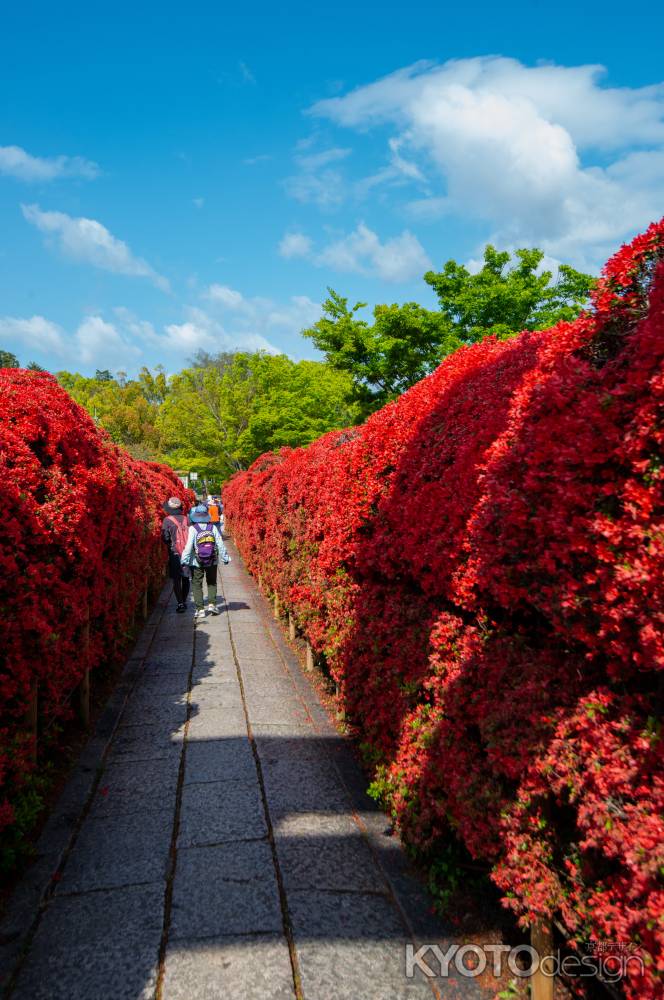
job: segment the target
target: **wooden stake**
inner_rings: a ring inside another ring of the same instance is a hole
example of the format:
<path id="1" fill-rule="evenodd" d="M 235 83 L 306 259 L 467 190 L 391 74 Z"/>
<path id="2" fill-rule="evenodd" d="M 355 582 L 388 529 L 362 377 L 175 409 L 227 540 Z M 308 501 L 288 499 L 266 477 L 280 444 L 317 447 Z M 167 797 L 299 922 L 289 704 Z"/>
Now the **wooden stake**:
<path id="1" fill-rule="evenodd" d="M 289 610 L 288 618 L 289 641 L 294 642 L 296 638 L 296 630 L 295 621 L 293 616 Z"/>
<path id="2" fill-rule="evenodd" d="M 263 589 L 262 576 L 261 574 L 258 574 L 257 581 L 258 585 L 258 589 L 262 592 Z"/>
<path id="3" fill-rule="evenodd" d="M 549 974 L 545 975 L 544 971 L 550 972 L 551 958 L 547 958 L 553 954 L 553 943 L 552 926 L 550 921 L 539 921 L 531 926 L 531 946 L 537 953 L 540 959 L 540 964 L 531 977 L 531 1000 L 553 1000 L 554 994 L 554 977 Z"/>
<path id="4" fill-rule="evenodd" d="M 311 646 L 308 642 L 306 645 L 306 670 L 313 671 L 314 667 L 314 662 L 313 651 Z"/>
<path id="5" fill-rule="evenodd" d="M 274 618 L 279 620 L 281 616 L 281 604 L 280 599 L 278 594 L 274 594 Z"/>

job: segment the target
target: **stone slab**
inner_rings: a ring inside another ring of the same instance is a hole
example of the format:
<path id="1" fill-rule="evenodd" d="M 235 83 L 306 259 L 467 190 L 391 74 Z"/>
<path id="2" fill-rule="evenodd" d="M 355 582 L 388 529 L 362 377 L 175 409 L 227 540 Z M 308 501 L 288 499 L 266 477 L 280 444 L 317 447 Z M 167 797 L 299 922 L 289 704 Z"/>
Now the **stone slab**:
<path id="1" fill-rule="evenodd" d="M 175 754 L 167 757 L 149 761 L 127 761 L 117 760 L 107 765 L 100 779 L 89 815 L 94 818 L 125 813 L 133 814 L 139 811 L 169 811 L 174 814 L 179 768 L 179 758 Z"/>
<path id="2" fill-rule="evenodd" d="M 267 833 L 264 811 L 257 778 L 254 772 L 253 781 L 220 781 L 185 785 L 182 796 L 178 842 L 178 847 L 189 847 L 264 837 Z"/>
<path id="3" fill-rule="evenodd" d="M 172 730 L 156 725 L 148 726 L 133 725 L 129 726 L 120 726 L 116 732 L 109 753 L 109 761 L 121 760 L 154 760 L 172 756 L 177 756 L 181 753 L 182 729 Z"/>
<path id="4" fill-rule="evenodd" d="M 282 933 L 282 918 L 271 850 L 267 841 L 252 841 L 178 851 L 171 916 L 171 940 L 204 938 L 225 935 L 268 933 Z"/>
<path id="5" fill-rule="evenodd" d="M 241 705 L 227 708 L 209 708 L 192 716 L 189 725 L 188 736 L 191 741 L 213 739 L 246 735 L 247 730 L 244 710 Z"/>
<path id="6" fill-rule="evenodd" d="M 295 996 L 289 951 L 284 938 L 277 935 L 252 935 L 223 937 L 204 941 L 178 940 L 170 943 L 166 953 L 163 996 L 165 1000 L 261 1000 L 294 1000 Z"/>
<path id="7" fill-rule="evenodd" d="M 96 1000 L 105 996 L 117 1000 L 152 1000 L 156 987 L 159 948 L 163 919 L 164 887 L 160 884 L 99 892 L 75 897 L 55 898 L 44 913 L 12 997 L 16 1000 Z"/>
<path id="8" fill-rule="evenodd" d="M 256 781 L 256 767 L 248 737 L 214 740 L 188 743 L 185 758 L 185 769 L 184 784 L 216 781 L 241 780 L 247 782 Z"/>
<path id="9" fill-rule="evenodd" d="M 298 835 L 282 830 L 275 835 L 277 855 L 286 891 L 312 888 L 333 891 L 386 893 L 386 886 L 384 880 L 375 863 L 367 843 L 357 828 L 343 832 L 333 832 L 325 825 L 326 816 L 320 815 L 310 825 L 309 831 Z"/>
<path id="10" fill-rule="evenodd" d="M 272 697 L 267 694 L 257 694 L 253 692 L 246 695 L 247 707 L 249 717 L 251 724 L 262 723 L 274 725 L 306 725 L 309 720 L 305 709 L 293 691 L 289 697 L 280 696 Z"/>
<path id="11" fill-rule="evenodd" d="M 57 888 L 57 895 L 86 892 L 97 889 L 163 881 L 166 875 L 173 822 L 173 815 L 165 810 L 160 812 L 138 811 L 134 813 L 88 818 L 82 827 Z"/>
<path id="12" fill-rule="evenodd" d="M 225 683 L 215 684 L 198 684 L 191 691 L 191 700 L 192 715 L 199 714 L 206 712 L 210 709 L 229 708 L 242 708 L 242 697 L 239 682 L 230 680 Z"/>

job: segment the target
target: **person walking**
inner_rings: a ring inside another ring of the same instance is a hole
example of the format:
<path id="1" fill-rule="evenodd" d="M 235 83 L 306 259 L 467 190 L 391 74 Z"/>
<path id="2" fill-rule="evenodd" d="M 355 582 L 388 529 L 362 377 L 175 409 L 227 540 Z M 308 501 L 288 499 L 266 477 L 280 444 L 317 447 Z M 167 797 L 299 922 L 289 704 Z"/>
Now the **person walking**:
<path id="1" fill-rule="evenodd" d="M 219 527 L 220 525 L 220 512 L 216 498 L 210 495 L 208 497 L 207 506 L 211 522 Z"/>
<path id="2" fill-rule="evenodd" d="M 195 622 L 205 618 L 206 610 L 215 616 L 221 612 L 216 604 L 218 561 L 229 564 L 231 559 L 226 549 L 220 532 L 217 526 L 211 522 L 207 506 L 200 503 L 189 512 L 190 525 L 186 544 L 181 556 L 181 565 L 190 569 L 192 577 L 192 589 L 195 607 Z M 207 583 L 207 609 L 204 605 L 203 583 L 204 577 Z"/>
<path id="3" fill-rule="evenodd" d="M 176 497 L 171 497 L 163 505 L 164 516 L 161 529 L 162 539 L 168 548 L 168 567 L 177 603 L 176 613 L 184 613 L 186 609 L 186 602 L 190 587 L 189 568 L 182 567 L 181 556 L 186 544 L 189 528 L 181 500 Z"/>

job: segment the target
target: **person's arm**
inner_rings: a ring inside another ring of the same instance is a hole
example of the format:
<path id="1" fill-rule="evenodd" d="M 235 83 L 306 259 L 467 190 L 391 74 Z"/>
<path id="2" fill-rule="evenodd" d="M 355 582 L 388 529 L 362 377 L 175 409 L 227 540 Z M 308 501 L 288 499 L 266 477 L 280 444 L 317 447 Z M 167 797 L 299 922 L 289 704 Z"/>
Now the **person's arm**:
<path id="1" fill-rule="evenodd" d="M 182 565 L 189 565 L 193 553 L 196 534 L 196 530 L 194 526 L 190 525 L 186 544 L 180 558 Z"/>
<path id="2" fill-rule="evenodd" d="M 224 564 L 227 564 L 231 562 L 231 558 L 227 551 L 219 528 L 215 525 L 213 525 L 213 532 L 215 537 L 217 552 L 219 557 Z"/>
<path id="3" fill-rule="evenodd" d="M 172 547 L 172 538 L 170 530 L 170 524 L 168 518 L 164 518 L 162 522 L 161 533 L 162 541 L 169 547 L 169 551 Z"/>

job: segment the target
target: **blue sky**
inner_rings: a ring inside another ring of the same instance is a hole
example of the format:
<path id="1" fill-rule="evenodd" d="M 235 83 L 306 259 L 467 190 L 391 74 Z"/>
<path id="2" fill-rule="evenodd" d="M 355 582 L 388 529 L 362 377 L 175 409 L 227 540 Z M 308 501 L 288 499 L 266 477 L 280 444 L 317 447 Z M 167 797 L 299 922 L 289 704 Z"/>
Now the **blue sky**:
<path id="1" fill-rule="evenodd" d="M 316 320 L 328 285 L 354 300 L 433 303 L 420 275 L 451 257 L 472 263 L 489 239 L 504 248 L 539 244 L 551 259 L 595 270 L 614 248 L 664 211 L 664 72 L 661 57 L 664 13 L 661 5 L 642 5 L 633 18 L 617 3 L 421 4 L 357 3 L 273 5 L 120 3 L 99 11 L 93 5 L 29 3 L 4 11 L 0 63 L 0 347 L 55 370 L 136 369 L 161 363 L 174 372 L 198 349 L 267 348 L 303 358 L 316 355 L 298 331 Z"/>

